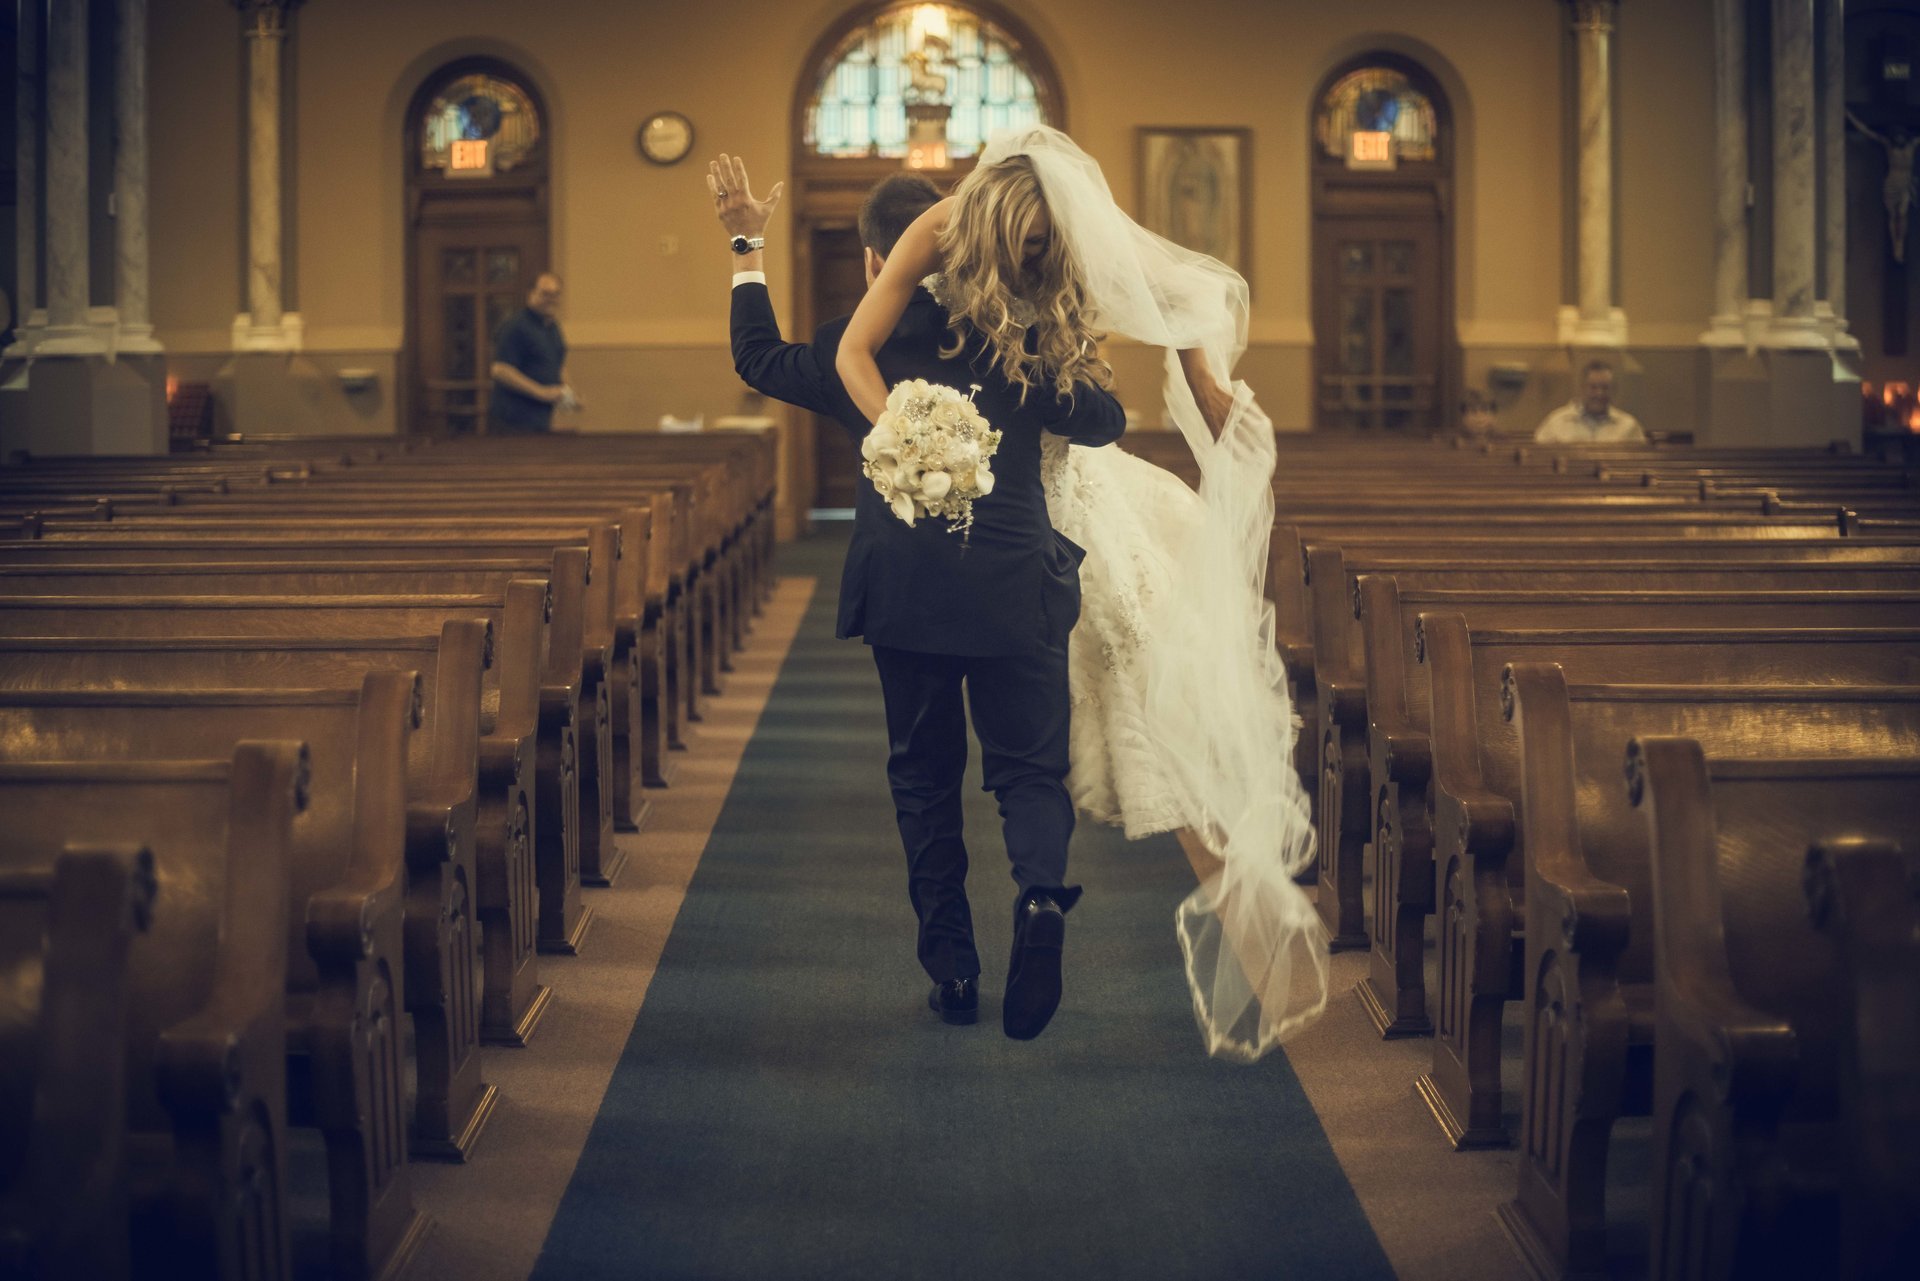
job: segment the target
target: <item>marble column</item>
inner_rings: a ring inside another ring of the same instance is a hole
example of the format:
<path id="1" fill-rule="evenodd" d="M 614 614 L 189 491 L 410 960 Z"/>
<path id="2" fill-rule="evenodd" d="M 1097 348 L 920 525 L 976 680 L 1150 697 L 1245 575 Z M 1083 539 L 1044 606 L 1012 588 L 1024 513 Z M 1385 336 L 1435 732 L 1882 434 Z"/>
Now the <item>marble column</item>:
<path id="1" fill-rule="evenodd" d="M 42 2 L 19 5 L 16 74 L 16 239 L 15 342 L 8 355 L 23 355 L 30 351 L 47 319 L 41 301 L 39 260 L 42 229 L 40 216 L 42 48 L 46 30 L 46 10 Z"/>
<path id="2" fill-rule="evenodd" d="M 117 143 L 115 161 L 116 300 L 119 326 L 118 349 L 126 353 L 154 353 L 161 350 L 153 338 L 149 293 L 147 98 L 147 0 L 118 0 L 118 34 L 116 100 Z"/>
<path id="3" fill-rule="evenodd" d="M 1815 313 L 1817 248 L 1814 0 L 1772 0 L 1773 197 L 1773 309 L 1768 345 L 1789 348 L 1823 348 L 1829 345 Z"/>
<path id="4" fill-rule="evenodd" d="M 248 53 L 248 313 L 235 318 L 234 345 L 238 351 L 294 351 L 300 347 L 299 320 L 285 312 L 282 288 L 282 89 L 281 64 L 287 32 L 287 16 L 302 0 L 234 0 L 245 16 Z"/>
<path id="5" fill-rule="evenodd" d="M 1846 310 L 1847 190 L 1846 161 L 1844 0 L 1818 0 L 1821 53 L 1818 95 L 1818 124 L 1822 157 L 1819 205 L 1823 286 L 1815 307 L 1824 332 L 1835 348 L 1858 350 L 1858 340 L 1848 333 Z"/>
<path id="6" fill-rule="evenodd" d="M 1713 310 L 1703 342 L 1713 346 L 1740 346 L 1746 342 L 1744 320 L 1750 295 L 1748 205 L 1749 173 L 1747 113 L 1746 0 L 1714 0 L 1715 62 L 1715 242 Z"/>
<path id="7" fill-rule="evenodd" d="M 1577 306 L 1569 342 L 1577 347 L 1618 347 L 1624 345 L 1624 317 L 1613 307 L 1612 290 L 1614 229 L 1612 180 L 1614 161 L 1612 133 L 1611 40 L 1617 8 L 1616 0 L 1572 0 L 1571 13 L 1577 48 L 1578 135 L 1577 201 Z"/>
<path id="8" fill-rule="evenodd" d="M 80 355 L 104 352 L 105 344 L 90 319 L 88 86 L 87 67 L 88 0 L 52 0 L 49 11 L 46 68 L 46 198 L 47 330 L 35 349 L 36 355 Z"/>

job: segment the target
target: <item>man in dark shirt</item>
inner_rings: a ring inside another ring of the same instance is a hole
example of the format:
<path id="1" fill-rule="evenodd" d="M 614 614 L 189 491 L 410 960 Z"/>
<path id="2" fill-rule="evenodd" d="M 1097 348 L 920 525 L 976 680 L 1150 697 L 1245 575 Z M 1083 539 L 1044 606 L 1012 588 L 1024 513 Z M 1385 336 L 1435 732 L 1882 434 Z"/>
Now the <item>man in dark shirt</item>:
<path id="1" fill-rule="evenodd" d="M 494 355 L 490 371 L 493 383 L 489 406 L 489 431 L 498 434 L 544 432 L 550 429 L 554 405 L 578 408 L 565 378 L 566 343 L 555 315 L 562 291 L 561 279 L 551 273 L 541 273 L 529 294 L 526 306 L 507 316 L 494 337 Z"/>

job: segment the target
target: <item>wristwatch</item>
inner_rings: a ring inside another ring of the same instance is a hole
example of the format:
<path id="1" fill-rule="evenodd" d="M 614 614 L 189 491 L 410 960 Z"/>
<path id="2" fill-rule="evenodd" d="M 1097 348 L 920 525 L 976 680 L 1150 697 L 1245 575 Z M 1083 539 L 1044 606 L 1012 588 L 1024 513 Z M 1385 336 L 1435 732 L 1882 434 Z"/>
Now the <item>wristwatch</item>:
<path id="1" fill-rule="evenodd" d="M 743 256 L 751 252 L 763 249 L 765 244 L 765 237 L 748 237 L 736 235 L 729 241 L 732 252 L 736 255 Z"/>

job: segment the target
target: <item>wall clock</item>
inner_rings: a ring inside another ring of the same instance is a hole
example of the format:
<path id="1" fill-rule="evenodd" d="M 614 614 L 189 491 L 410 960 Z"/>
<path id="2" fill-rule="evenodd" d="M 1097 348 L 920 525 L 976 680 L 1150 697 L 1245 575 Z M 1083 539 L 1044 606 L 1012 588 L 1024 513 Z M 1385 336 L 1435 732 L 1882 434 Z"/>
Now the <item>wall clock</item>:
<path id="1" fill-rule="evenodd" d="M 694 138 L 693 128 L 689 120 L 679 112 L 665 111 L 654 114 L 644 121 L 638 133 L 638 146 L 642 155 L 652 163 L 670 165 L 682 160 L 691 150 Z"/>

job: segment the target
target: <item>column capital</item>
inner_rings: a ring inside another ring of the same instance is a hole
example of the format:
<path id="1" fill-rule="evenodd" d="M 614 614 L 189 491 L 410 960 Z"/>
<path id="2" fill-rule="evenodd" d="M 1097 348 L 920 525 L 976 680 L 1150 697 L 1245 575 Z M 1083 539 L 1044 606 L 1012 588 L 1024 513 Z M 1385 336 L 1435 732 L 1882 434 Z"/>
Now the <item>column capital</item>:
<path id="1" fill-rule="evenodd" d="M 305 0 L 232 0 L 234 7 L 242 13 L 247 25 L 247 35 L 252 38 L 284 39 L 287 16 L 303 4 Z"/>
<path id="2" fill-rule="evenodd" d="M 1618 10 L 1618 0 L 1567 0 L 1574 29 L 1610 32 L 1614 26 Z"/>

